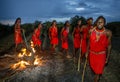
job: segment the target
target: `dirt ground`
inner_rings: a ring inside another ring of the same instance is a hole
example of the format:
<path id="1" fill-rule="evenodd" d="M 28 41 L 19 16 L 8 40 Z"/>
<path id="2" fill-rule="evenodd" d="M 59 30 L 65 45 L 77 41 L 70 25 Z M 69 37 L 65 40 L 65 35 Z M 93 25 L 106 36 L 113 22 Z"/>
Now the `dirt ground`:
<path id="1" fill-rule="evenodd" d="M 48 38 L 44 38 L 43 42 L 43 46 L 44 52 L 41 54 L 39 54 L 39 57 L 42 57 L 42 62 L 43 62 L 42 66 L 36 66 L 28 67 L 25 69 L 21 71 L 15 70 L 10 69 L 11 64 L 17 62 L 15 58 L 15 55 L 18 54 L 14 52 L 14 48 L 13 35 L 11 35 L 1 40 L 2 42 L 2 44 L 0 44 L 0 82 L 29 82 L 50 82 L 81 82 L 82 71 L 83 69 L 84 64 L 85 63 L 81 64 L 81 69 L 79 73 L 77 70 L 77 65 L 78 64 L 74 63 L 73 58 L 68 59 L 61 51 L 60 53 L 60 44 L 62 43 L 59 44 L 57 50 L 56 48 L 57 54 L 51 55 L 50 52 L 49 47 L 50 49 L 49 40 Z M 119 57 L 120 59 L 120 37 L 114 37 L 112 40 L 112 53 L 110 54 L 110 58 L 108 63 L 105 68 L 104 72 L 100 79 L 100 82 L 120 82 L 120 62 Z M 86 69 L 84 82 L 91 82 L 93 81 L 93 77 L 94 73 L 92 72 L 90 68 L 89 64 L 88 62 Z M 70 38 L 69 42 L 71 47 L 69 47 L 69 53 L 72 57 L 73 53 L 73 49 L 72 38 Z"/>

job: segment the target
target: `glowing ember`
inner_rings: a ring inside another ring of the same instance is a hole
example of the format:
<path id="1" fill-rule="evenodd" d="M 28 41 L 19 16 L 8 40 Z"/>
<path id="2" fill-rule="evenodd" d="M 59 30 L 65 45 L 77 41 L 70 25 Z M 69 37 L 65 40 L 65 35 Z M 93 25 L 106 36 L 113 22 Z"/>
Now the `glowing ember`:
<path id="1" fill-rule="evenodd" d="M 23 69 L 26 68 L 26 65 L 30 65 L 28 62 L 24 61 L 20 61 L 20 65 L 19 69 Z"/>
<path id="2" fill-rule="evenodd" d="M 26 52 L 26 48 L 22 48 L 21 51 Z"/>
<path id="3" fill-rule="evenodd" d="M 34 53 L 36 52 L 34 48 L 33 40 L 32 42 L 31 40 L 30 45 Z"/>
<path id="4" fill-rule="evenodd" d="M 31 56 L 31 53 L 27 53 L 27 52 L 26 48 L 24 48 L 21 50 L 22 52 L 18 54 L 18 57 Z"/>
<path id="5" fill-rule="evenodd" d="M 26 56 L 31 56 L 31 53 L 30 53 Z"/>
<path id="6" fill-rule="evenodd" d="M 12 70 L 13 69 L 19 68 L 21 70 L 27 67 L 25 66 L 27 65 L 31 65 L 27 62 L 25 61 L 21 61 L 11 66 Z"/>
<path id="7" fill-rule="evenodd" d="M 36 51 L 33 47 L 32 49 L 35 54 Z"/>
<path id="8" fill-rule="evenodd" d="M 32 48 L 33 47 L 34 47 L 33 41 L 30 42 Z"/>
<path id="9" fill-rule="evenodd" d="M 19 63 L 17 63 L 11 66 L 12 69 L 16 69 L 19 65 Z"/>
<path id="10" fill-rule="evenodd" d="M 20 53 L 19 53 L 17 57 L 21 59 L 20 60 L 19 62 L 12 65 L 11 68 L 13 69 L 17 69 L 22 70 L 26 68 L 26 66 L 30 65 L 30 61 L 27 61 L 23 60 L 25 56 L 27 57 L 31 57 L 32 55 L 32 53 L 30 52 L 28 53 L 26 48 L 22 48 Z M 41 64 L 41 59 L 37 56 L 35 56 L 35 59 L 33 64 L 36 65 L 41 65 L 42 63 Z M 34 48 L 34 45 L 32 41 L 31 42 L 31 47 L 33 51 L 34 54 L 36 51 Z"/>
<path id="11" fill-rule="evenodd" d="M 24 55 L 20 53 L 18 55 L 19 59 L 20 58 L 24 57 Z"/>
<path id="12" fill-rule="evenodd" d="M 34 65 L 41 65 L 41 61 L 39 57 L 37 55 L 35 58 Z"/>

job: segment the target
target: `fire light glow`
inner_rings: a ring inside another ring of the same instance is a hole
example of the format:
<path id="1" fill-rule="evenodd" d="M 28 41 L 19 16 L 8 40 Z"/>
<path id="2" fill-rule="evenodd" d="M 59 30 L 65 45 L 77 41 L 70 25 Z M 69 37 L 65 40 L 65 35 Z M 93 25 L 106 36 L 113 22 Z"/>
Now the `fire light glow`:
<path id="1" fill-rule="evenodd" d="M 19 57 L 17 58 L 21 60 L 20 61 L 12 65 L 11 66 L 12 69 L 17 69 L 22 70 L 26 68 L 26 67 L 31 65 L 29 61 L 25 61 L 24 59 L 25 55 L 27 57 L 33 56 L 32 55 L 31 51 L 30 53 L 27 53 L 27 49 L 26 48 L 22 48 L 20 53 L 18 53 L 17 57 Z M 37 54 L 36 56 L 34 56 L 35 59 L 33 64 L 36 65 L 42 65 L 41 60 L 38 56 Z M 34 53 L 37 51 L 34 49 L 34 47 L 33 42 L 31 42 L 31 47 Z"/>

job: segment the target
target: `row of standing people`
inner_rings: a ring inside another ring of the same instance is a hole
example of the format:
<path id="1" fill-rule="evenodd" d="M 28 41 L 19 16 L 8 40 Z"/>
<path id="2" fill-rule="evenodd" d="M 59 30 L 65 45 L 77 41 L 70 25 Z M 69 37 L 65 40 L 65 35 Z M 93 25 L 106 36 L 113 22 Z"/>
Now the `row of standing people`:
<path id="1" fill-rule="evenodd" d="M 90 66 L 94 72 L 96 76 L 95 77 L 94 82 L 98 82 L 99 78 L 99 77 L 103 72 L 104 66 L 105 68 L 105 63 L 108 61 L 111 48 L 111 38 L 112 34 L 110 30 L 108 30 L 104 27 L 106 23 L 106 21 L 104 17 L 103 16 L 99 16 L 95 22 L 94 26 L 92 25 L 93 19 L 91 18 L 90 17 L 87 21 L 87 25 L 81 25 L 82 21 L 80 19 L 77 23 L 77 24 L 74 29 L 73 34 L 74 39 L 73 40 L 75 55 L 74 53 L 74 58 L 77 59 L 79 59 L 78 58 L 77 54 L 76 54 L 79 49 L 81 49 L 81 61 L 84 56 L 86 56 L 88 59 L 88 53 L 89 55 L 89 60 Z M 58 44 L 59 40 L 58 39 L 58 32 L 56 24 L 56 21 L 53 21 L 48 33 L 50 41 L 51 47 L 51 51 L 55 52 L 55 49 Z M 66 21 L 63 28 L 62 27 L 61 34 L 61 40 L 62 44 L 61 46 L 63 50 L 64 51 L 68 54 L 68 37 L 70 25 L 69 21 Z M 21 19 L 19 18 L 18 18 L 15 23 L 15 40 L 16 48 L 18 44 L 23 43 L 21 31 L 20 26 Z M 38 25 L 38 28 L 35 29 L 32 36 L 32 40 L 35 46 L 41 47 L 42 42 L 39 37 L 42 28 L 42 24 L 40 22 Z"/>

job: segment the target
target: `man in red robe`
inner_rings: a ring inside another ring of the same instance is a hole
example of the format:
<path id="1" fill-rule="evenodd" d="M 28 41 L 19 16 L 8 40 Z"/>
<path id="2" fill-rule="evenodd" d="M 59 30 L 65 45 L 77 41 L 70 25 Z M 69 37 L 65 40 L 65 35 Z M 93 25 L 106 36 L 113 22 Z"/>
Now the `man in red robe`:
<path id="1" fill-rule="evenodd" d="M 21 23 L 21 18 L 17 18 L 15 22 L 15 24 L 14 31 L 15 31 L 14 35 L 15 47 L 15 52 L 19 44 L 23 44 L 22 31 L 21 33 L 22 30 L 20 25 Z"/>
<path id="2" fill-rule="evenodd" d="M 74 60 L 76 61 L 78 57 L 77 54 L 78 49 L 79 50 L 81 43 L 80 45 L 81 41 L 81 37 L 80 33 L 81 29 L 81 20 L 78 20 L 77 24 L 73 31 L 73 35 L 74 39 L 73 41 L 74 47 L 75 52 L 74 50 L 75 54 L 74 52 Z"/>
<path id="3" fill-rule="evenodd" d="M 83 58 L 84 57 L 87 50 L 87 42 L 88 30 L 89 32 L 87 25 L 82 25 L 81 30 L 81 59 L 80 57 L 81 63 Z"/>
<path id="4" fill-rule="evenodd" d="M 82 37 L 81 38 L 82 42 L 81 40 L 81 59 L 80 59 L 82 63 L 83 57 L 84 57 L 87 50 L 87 41 L 89 30 L 93 28 L 92 21 L 93 23 L 93 17 L 92 19 L 91 17 L 87 19 L 87 24 L 86 25 L 82 25 L 81 32 Z"/>
<path id="5" fill-rule="evenodd" d="M 108 61 L 111 48 L 111 38 L 112 34 L 110 30 L 105 29 L 104 25 L 105 25 L 106 22 L 104 17 L 103 16 L 99 16 L 96 21 L 96 26 L 92 29 L 90 30 L 89 37 L 88 49 L 87 54 L 89 50 L 89 59 L 91 68 L 94 72 L 96 75 L 94 81 L 94 82 L 98 82 L 99 80 L 99 76 L 103 73 L 104 67 L 106 62 Z"/>
<path id="6" fill-rule="evenodd" d="M 70 58 L 70 55 L 68 55 L 68 37 L 70 24 L 69 21 L 66 21 L 63 28 L 62 29 L 61 34 L 62 46 L 62 50 L 66 53 L 66 57 L 69 58 Z"/>
<path id="7" fill-rule="evenodd" d="M 58 44 L 58 30 L 56 25 L 56 21 L 54 20 L 52 23 L 51 27 L 49 29 L 49 33 L 50 43 L 52 47 L 51 49 L 53 53 L 55 53 L 55 49 Z"/>
<path id="8" fill-rule="evenodd" d="M 42 40 L 41 42 L 40 37 L 42 25 L 40 22 L 37 27 L 34 31 L 32 36 L 32 40 L 34 45 L 34 47 L 39 47 L 40 49 L 40 53 L 42 49 L 41 48 Z"/>
<path id="9" fill-rule="evenodd" d="M 88 30 L 92 29 L 93 27 L 92 22 L 93 24 L 93 18 L 91 17 L 87 19 L 87 24 Z"/>

